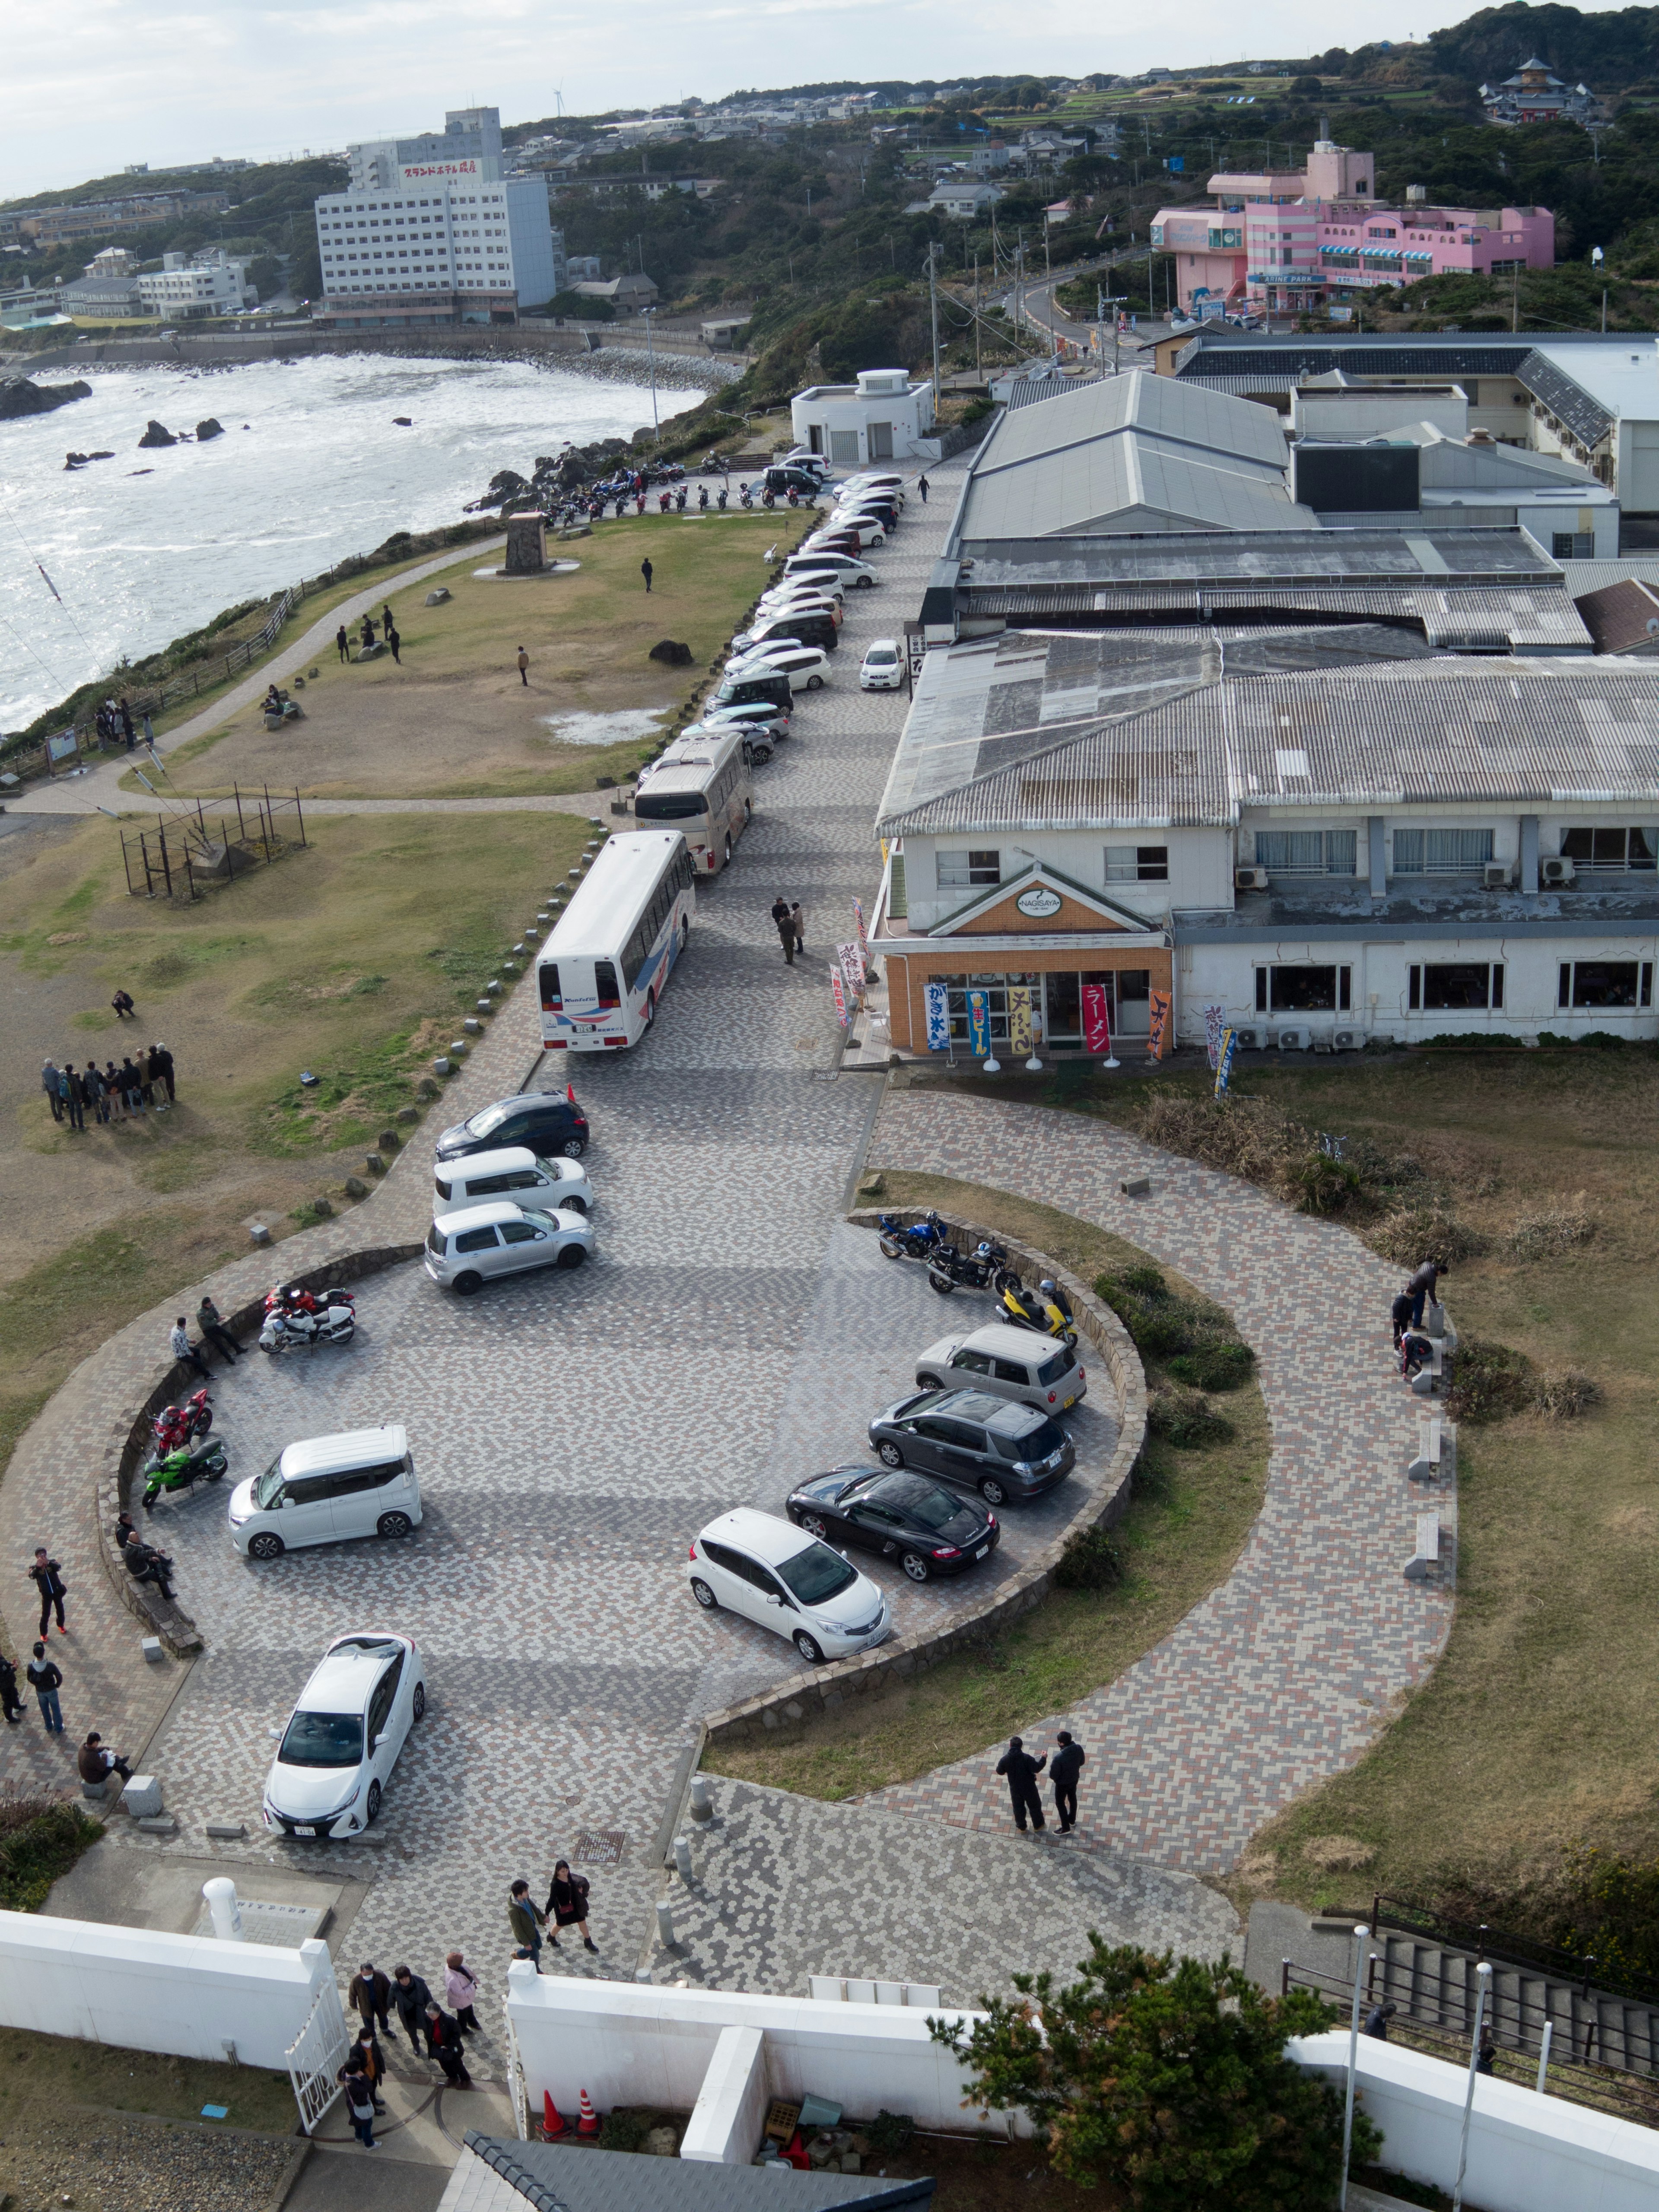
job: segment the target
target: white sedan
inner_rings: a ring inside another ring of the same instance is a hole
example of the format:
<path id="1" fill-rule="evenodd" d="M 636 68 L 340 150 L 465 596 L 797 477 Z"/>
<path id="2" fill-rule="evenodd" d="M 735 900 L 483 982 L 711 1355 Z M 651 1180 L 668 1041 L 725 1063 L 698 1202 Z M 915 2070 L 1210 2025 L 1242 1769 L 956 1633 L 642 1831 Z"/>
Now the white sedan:
<path id="1" fill-rule="evenodd" d="M 426 1697 L 422 1664 L 414 1639 L 393 1632 L 368 1632 L 342 1637 L 331 1644 L 296 1702 L 281 1739 L 265 1785 L 262 1815 L 267 1829 L 302 1838 L 342 1838 L 357 1834 L 374 1822 L 383 1793 L 410 1728 L 425 1714 Z"/>
<path id="2" fill-rule="evenodd" d="M 709 1523 L 690 1545 L 687 1574 L 693 1596 L 705 1613 L 728 1609 L 791 1640 L 811 1666 L 872 1647 L 884 1640 L 891 1628 L 890 1607 L 882 1590 L 830 1546 L 781 1517 L 740 1507 Z"/>
<path id="3" fill-rule="evenodd" d="M 898 641 L 890 639 L 873 641 L 867 648 L 861 665 L 860 678 L 860 688 L 866 690 L 900 689 L 906 675 L 904 657 Z"/>

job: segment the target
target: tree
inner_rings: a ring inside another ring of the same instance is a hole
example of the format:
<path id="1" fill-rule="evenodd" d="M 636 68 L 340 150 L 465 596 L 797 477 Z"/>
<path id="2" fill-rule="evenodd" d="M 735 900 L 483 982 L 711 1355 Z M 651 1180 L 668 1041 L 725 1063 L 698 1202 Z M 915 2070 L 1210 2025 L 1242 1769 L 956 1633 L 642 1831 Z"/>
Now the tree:
<path id="1" fill-rule="evenodd" d="M 1343 2106 L 1335 2090 L 1285 2057 L 1286 2039 L 1328 2028 L 1336 2013 L 1311 1990 L 1269 1999 L 1224 1955 L 1218 1963 L 1108 1946 L 1092 1930 L 1078 1981 L 1055 1990 L 1050 1974 L 1014 1976 L 1018 1999 L 981 1999 L 988 2016 L 963 2037 L 960 2020 L 930 2019 L 930 2033 L 967 2063 L 974 2101 L 992 2109 L 1024 2111 L 1060 2174 L 1079 2186 L 1109 2179 L 1140 2212 L 1328 2212 L 1340 2177 Z M 1382 2148 L 1380 2132 L 1357 2111 L 1353 2161 L 1369 2163 Z"/>

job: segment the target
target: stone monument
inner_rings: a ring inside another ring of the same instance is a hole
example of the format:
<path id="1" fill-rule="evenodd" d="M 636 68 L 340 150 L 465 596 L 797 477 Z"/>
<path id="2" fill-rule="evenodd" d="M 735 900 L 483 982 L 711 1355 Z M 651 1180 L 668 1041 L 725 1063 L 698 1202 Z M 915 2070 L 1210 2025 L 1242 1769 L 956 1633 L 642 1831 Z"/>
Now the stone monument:
<path id="1" fill-rule="evenodd" d="M 506 515 L 507 543 L 504 574 L 509 575 L 524 575 L 542 573 L 546 568 L 545 520 L 539 511 Z"/>

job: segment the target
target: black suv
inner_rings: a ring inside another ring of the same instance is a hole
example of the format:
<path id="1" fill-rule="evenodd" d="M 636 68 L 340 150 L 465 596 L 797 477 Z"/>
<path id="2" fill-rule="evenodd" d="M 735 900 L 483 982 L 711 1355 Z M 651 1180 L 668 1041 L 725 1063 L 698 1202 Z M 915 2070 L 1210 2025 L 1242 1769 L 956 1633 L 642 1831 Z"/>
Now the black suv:
<path id="1" fill-rule="evenodd" d="M 577 1158 L 586 1150 L 590 1125 L 578 1104 L 558 1093 L 532 1091 L 499 1101 L 479 1110 L 465 1121 L 445 1131 L 436 1143 L 436 1158 L 441 1162 L 504 1147 L 524 1146 L 543 1158 L 558 1155 Z"/>
<path id="2" fill-rule="evenodd" d="M 888 1468 L 908 1467 L 975 1490 L 991 1505 L 1036 1498 L 1063 1480 L 1075 1465 L 1075 1445 L 1065 1431 L 1038 1409 L 972 1390 L 953 1390 L 908 1396 L 871 1419 L 868 1431 L 871 1445 Z"/>

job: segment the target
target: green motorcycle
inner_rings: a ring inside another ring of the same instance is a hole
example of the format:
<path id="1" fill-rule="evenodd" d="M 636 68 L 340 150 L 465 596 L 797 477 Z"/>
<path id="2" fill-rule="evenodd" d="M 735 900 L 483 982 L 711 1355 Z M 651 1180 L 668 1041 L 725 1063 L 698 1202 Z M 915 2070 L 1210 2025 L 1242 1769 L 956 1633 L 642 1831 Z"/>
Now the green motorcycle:
<path id="1" fill-rule="evenodd" d="M 170 1452 L 152 1456 L 143 1469 L 144 1488 L 141 1500 L 145 1511 L 151 1511 L 160 1494 L 191 1491 L 198 1481 L 217 1482 L 227 1471 L 228 1459 L 222 1441 L 214 1437 L 193 1444 L 185 1444 Z"/>

